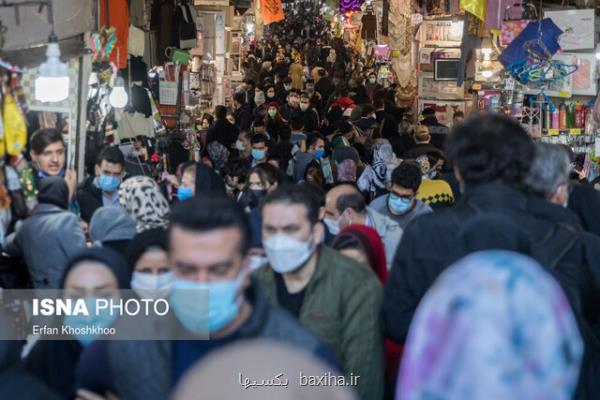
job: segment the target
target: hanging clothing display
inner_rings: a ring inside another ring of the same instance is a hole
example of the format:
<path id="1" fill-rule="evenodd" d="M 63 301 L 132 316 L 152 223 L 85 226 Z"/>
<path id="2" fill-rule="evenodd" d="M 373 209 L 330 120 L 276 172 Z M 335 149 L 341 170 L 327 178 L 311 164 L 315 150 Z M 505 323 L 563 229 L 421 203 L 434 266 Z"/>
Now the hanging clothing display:
<path id="1" fill-rule="evenodd" d="M 176 32 L 175 34 L 178 39 L 177 44 L 180 49 L 188 49 L 195 48 L 197 44 L 197 39 L 195 19 L 196 15 L 192 10 L 188 4 L 179 4 L 175 11 L 175 25 Z"/>
<path id="2" fill-rule="evenodd" d="M 102 0 L 100 3 L 100 24 L 106 27 L 106 25 L 115 27 L 117 40 L 114 50 L 111 55 L 110 60 L 112 62 L 120 69 L 127 68 L 128 52 L 129 20 L 129 8 L 127 0 Z M 106 11 L 108 7 L 108 18 L 107 20 Z"/>
<path id="3" fill-rule="evenodd" d="M 377 36 L 377 19 L 375 14 L 364 14 L 361 21 L 362 23 L 362 31 L 361 35 L 362 39 L 369 40 L 376 40 Z"/>
<path id="4" fill-rule="evenodd" d="M 169 60 L 165 54 L 165 50 L 173 45 L 173 28 L 175 7 L 173 1 L 174 0 L 156 0 L 153 6 L 152 11 L 151 30 L 156 32 L 156 59 L 157 63 L 148 63 L 148 65 L 154 65 L 163 63 Z"/>

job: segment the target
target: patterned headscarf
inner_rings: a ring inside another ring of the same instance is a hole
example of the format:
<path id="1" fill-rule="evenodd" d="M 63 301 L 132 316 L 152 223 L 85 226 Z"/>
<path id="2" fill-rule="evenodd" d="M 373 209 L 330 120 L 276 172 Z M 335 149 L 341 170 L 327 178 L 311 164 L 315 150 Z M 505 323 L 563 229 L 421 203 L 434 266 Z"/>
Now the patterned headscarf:
<path id="1" fill-rule="evenodd" d="M 123 182 L 120 187 L 119 194 L 119 200 L 121 205 L 132 217 L 135 220 L 138 233 L 154 228 L 167 226 L 170 209 L 167 201 L 161 192 L 156 182 L 151 178 L 144 176 L 135 176 Z"/>
<path id="2" fill-rule="evenodd" d="M 357 166 L 355 161 L 350 159 L 344 159 L 337 167 L 337 178 L 336 182 L 341 183 L 355 183 L 357 178 Z"/>
<path id="3" fill-rule="evenodd" d="M 472 254 L 453 265 L 436 281 L 419 306 L 411 326 L 403 357 L 396 399 L 408 400 L 441 399 L 447 400 L 478 399 L 530 399 L 563 400 L 571 399 L 576 386 L 583 349 L 581 338 L 572 312 L 565 296 L 558 284 L 535 261 L 516 253 L 505 251 L 484 251 Z"/>
<path id="4" fill-rule="evenodd" d="M 382 139 L 375 144 L 373 148 L 373 164 L 365 169 L 361 175 L 358 182 L 358 186 L 361 191 L 372 193 L 374 196 L 380 190 L 385 190 L 387 181 L 391 176 L 391 172 L 398 163 L 391 145 L 387 139 Z M 389 169 L 390 174 L 387 173 Z"/>

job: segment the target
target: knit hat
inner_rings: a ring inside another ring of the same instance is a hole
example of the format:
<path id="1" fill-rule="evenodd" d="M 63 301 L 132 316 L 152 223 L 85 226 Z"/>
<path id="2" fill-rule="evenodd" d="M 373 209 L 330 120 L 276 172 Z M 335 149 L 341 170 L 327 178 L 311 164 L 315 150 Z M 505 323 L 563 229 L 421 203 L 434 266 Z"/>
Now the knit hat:
<path id="1" fill-rule="evenodd" d="M 92 216 L 89 227 L 90 238 L 95 242 L 99 242 L 121 240 L 130 240 L 137 234 L 135 222 L 127 212 L 127 211 L 120 207 L 112 206 L 105 206 L 97 209 Z"/>
<path id="2" fill-rule="evenodd" d="M 279 110 L 279 106 L 280 107 L 278 102 L 277 101 L 274 101 L 270 102 L 267 106 L 267 108 L 273 107 L 277 109 L 278 110 Z"/>

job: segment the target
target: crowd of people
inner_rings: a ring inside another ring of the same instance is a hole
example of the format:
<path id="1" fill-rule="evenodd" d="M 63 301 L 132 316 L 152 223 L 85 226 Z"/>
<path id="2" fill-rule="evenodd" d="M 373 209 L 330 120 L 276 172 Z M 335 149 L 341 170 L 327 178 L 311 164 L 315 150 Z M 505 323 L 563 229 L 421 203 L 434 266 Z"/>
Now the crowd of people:
<path id="1" fill-rule="evenodd" d="M 285 393 L 279 388 L 244 389 L 240 373 L 328 371 L 352 384 L 313 388 L 315 398 L 332 399 L 594 399 L 600 397 L 600 324 L 600 228 L 597 215 L 600 193 L 573 177 L 573 155 L 563 146 L 533 142 L 518 122 L 498 115 L 456 113 L 451 129 L 437 122 L 434 109 L 425 109 L 416 124 L 408 110 L 396 106 L 394 82 L 380 82 L 374 62 L 331 33 L 321 14 L 304 11 L 268 27 L 264 39 L 253 45 L 244 62 L 244 84 L 233 94 L 233 109 L 220 105 L 201 119 L 207 131 L 201 162 L 182 163 L 175 174 L 160 178 L 125 173 L 125 158 L 119 147 L 107 147 L 99 154 L 93 174 L 76 187 L 73 173 L 65 169 L 65 146 L 59 131 L 39 130 L 31 138 L 31 156 L 36 172 L 39 203 L 31 215 L 18 222 L 3 244 L 4 253 L 25 259 L 31 286 L 97 296 L 112 290 L 133 289 L 142 297 L 168 297 L 178 323 L 191 333 L 203 326 L 202 303 L 180 294 L 179 289 L 209 289 L 208 340 L 148 341 L 105 341 L 86 334 L 61 342 L 39 340 L 22 350 L 23 342 L 3 342 L 0 346 L 0 398 L 127 399 L 258 398 L 269 392 L 276 398 L 304 398 L 297 387 Z M 115 319 L 105 318 L 101 323 L 109 326 Z"/>

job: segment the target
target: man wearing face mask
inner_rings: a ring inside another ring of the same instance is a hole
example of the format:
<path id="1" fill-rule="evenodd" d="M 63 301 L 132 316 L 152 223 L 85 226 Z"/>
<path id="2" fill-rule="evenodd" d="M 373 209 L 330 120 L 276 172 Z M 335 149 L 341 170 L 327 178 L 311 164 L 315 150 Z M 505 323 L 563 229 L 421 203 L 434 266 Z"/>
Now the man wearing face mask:
<path id="1" fill-rule="evenodd" d="M 327 193 L 326 200 L 326 213 L 324 221 L 328 226 L 331 232 L 336 234 L 348 225 L 355 224 L 365 225 L 375 229 L 383 241 L 386 255 L 387 264 L 389 269 L 399 244 L 402 238 L 403 231 L 397 222 L 386 216 L 367 206 L 364 196 L 360 193 L 356 187 L 348 184 L 342 184 L 333 188 Z"/>
<path id="2" fill-rule="evenodd" d="M 245 258 L 249 246 L 250 231 L 245 214 L 234 201 L 225 197 L 201 197 L 179 204 L 173 210 L 168 236 L 168 263 L 172 266 L 174 277 L 170 305 L 178 323 L 191 334 L 204 335 L 207 324 L 210 340 L 136 341 L 116 341 L 110 343 L 111 364 L 117 395 L 130 400 L 161 400 L 169 398 L 172 389 L 183 375 L 196 363 L 215 350 L 239 341 L 260 338 L 281 341 L 320 358 L 331 364 L 333 359 L 330 350 L 315 336 L 285 312 L 271 305 L 256 282 L 249 274 L 249 260 Z M 206 321 L 206 304 L 204 298 L 208 295 L 208 321 Z M 141 368 L 138 360 L 152 359 Z"/>
<path id="3" fill-rule="evenodd" d="M 262 230 L 263 246 L 270 264 L 256 271 L 255 275 L 265 289 L 271 302 L 284 308 L 329 344 L 341 365 L 344 375 L 361 375 L 360 380 L 355 388 L 362 399 L 383 399 L 383 359 L 382 338 L 380 333 L 378 309 L 381 299 L 381 287 L 373 273 L 363 266 L 323 245 L 323 227 L 319 222 L 319 206 L 316 196 L 305 187 L 289 185 L 279 188 L 266 197 L 262 205 Z"/>
<path id="4" fill-rule="evenodd" d="M 260 133 L 252 136 L 251 138 L 252 154 L 251 152 L 252 157 L 251 166 L 253 167 L 258 164 L 266 162 L 269 149 L 269 138 L 264 134 Z"/>
<path id="5" fill-rule="evenodd" d="M 299 109 L 300 107 L 300 116 L 303 120 L 304 124 L 304 129 L 309 132 L 315 131 L 319 129 L 320 125 L 318 112 L 313 108 L 310 102 L 310 96 L 306 93 L 302 93 L 300 96 Z"/>
<path id="6" fill-rule="evenodd" d="M 281 107 L 280 112 L 282 116 L 286 121 L 290 121 L 293 117 L 301 115 L 299 104 L 300 99 L 299 95 L 296 91 L 292 90 L 287 97 L 287 103 Z"/>
<path id="7" fill-rule="evenodd" d="M 408 224 L 420 215 L 432 212 L 430 207 L 420 200 L 416 199 L 417 192 L 422 179 L 420 166 L 413 161 L 405 161 L 392 171 L 390 193 L 377 197 L 370 203 L 370 207 L 396 221 L 403 230 Z"/>
<path id="8" fill-rule="evenodd" d="M 280 84 L 279 84 L 275 87 L 277 99 L 280 104 L 286 104 L 288 96 L 292 90 L 292 82 L 291 77 L 287 76 L 282 79 L 282 80 Z"/>
<path id="9" fill-rule="evenodd" d="M 79 188 L 77 192 L 77 198 L 81 212 L 81 217 L 85 222 L 89 223 L 94 212 L 99 208 L 103 206 L 119 206 L 118 189 L 122 181 L 124 173 L 124 156 L 118 147 L 107 147 L 98 155 L 98 160 L 95 166 L 95 176 L 87 179 Z"/>
<path id="10" fill-rule="evenodd" d="M 233 96 L 233 102 L 235 110 L 235 123 L 239 130 L 246 130 L 250 129 L 252 120 L 252 109 L 249 103 L 245 103 L 245 97 L 243 93 L 235 93 Z"/>

